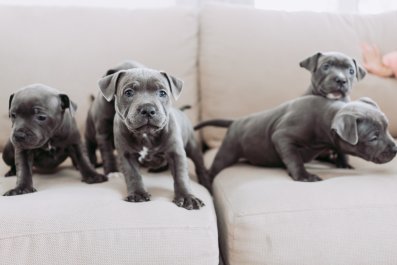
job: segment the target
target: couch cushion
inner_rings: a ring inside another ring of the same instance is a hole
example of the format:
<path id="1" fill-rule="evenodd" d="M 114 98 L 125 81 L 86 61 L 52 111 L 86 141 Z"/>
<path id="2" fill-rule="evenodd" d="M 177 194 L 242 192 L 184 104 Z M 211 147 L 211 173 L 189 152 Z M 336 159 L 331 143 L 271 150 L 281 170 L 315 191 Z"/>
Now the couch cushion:
<path id="1" fill-rule="evenodd" d="M 301 95 L 305 92 L 310 82 L 310 75 L 307 70 L 299 67 L 299 62 L 319 51 L 338 51 L 343 52 L 361 61 L 360 43 L 367 42 L 378 44 L 383 52 L 388 52 L 396 49 L 397 37 L 395 26 L 397 22 L 397 12 L 387 13 L 379 15 L 349 15 L 303 12 L 289 12 L 257 10 L 253 8 L 212 4 L 203 8 L 200 18 L 200 82 L 202 102 L 202 119 L 225 118 L 235 118 L 276 106 L 285 101 Z M 393 134 L 397 136 L 397 114 L 395 103 L 397 96 L 397 80 L 374 77 L 370 75 L 353 88 L 353 98 L 368 96 L 375 99 L 390 119 L 390 127 Z M 225 131 L 207 127 L 204 131 L 204 138 L 211 147 L 218 146 Z"/>
<path id="2" fill-rule="evenodd" d="M 213 187 L 218 220 L 222 254 L 229 265 L 251 264 L 296 264 L 315 265 L 376 264 L 397 264 L 397 232 L 396 228 L 397 216 L 397 159 L 385 165 L 377 165 L 352 157 L 351 162 L 355 170 L 329 168 L 326 164 L 312 163 L 307 165 L 308 170 L 319 175 L 325 181 L 313 183 L 294 182 L 283 169 L 256 167 L 241 163 L 222 171 L 215 179 Z M 217 150 L 212 150 L 206 154 L 206 162 L 210 164 Z"/>
<path id="3" fill-rule="evenodd" d="M 31 194 L 9 197 L 0 196 L 0 263 L 5 265 L 24 264 L 152 264 L 187 264 L 218 265 L 218 241 L 216 219 L 212 200 L 206 189 L 192 181 L 193 193 L 205 202 L 206 206 L 199 210 L 189 211 L 172 204 L 173 192 L 173 180 L 168 174 L 144 174 L 144 181 L 152 197 L 152 201 L 143 203 L 128 203 L 123 200 L 126 190 L 123 178 L 114 174 L 108 182 L 90 185 L 81 182 L 78 172 L 67 166 L 62 166 L 57 174 L 51 175 L 34 174 L 34 182 L 38 192 Z M 0 194 L 15 186 L 16 177 L 0 178 Z M 0 172 L 6 172 L 3 165 Z"/>
<path id="4" fill-rule="evenodd" d="M 189 104 L 195 107 L 187 112 L 194 121 L 198 119 L 197 98 L 197 58 L 198 26 L 196 11 L 179 7 L 139 10 L 85 7 L 8 6 L 0 6 L 0 34 L 2 38 L 0 53 L 0 77 L 2 88 L 0 119 L 0 125 L 3 129 L 0 138 L 0 150 L 9 136 L 10 126 L 7 108 L 9 95 L 20 87 L 33 83 L 43 83 L 56 88 L 68 94 L 79 105 L 76 115 L 80 128 L 83 128 L 89 104 L 89 95 L 98 93 L 97 81 L 108 69 L 127 59 L 136 59 L 149 67 L 165 70 L 185 81 L 184 90 L 177 105 Z"/>

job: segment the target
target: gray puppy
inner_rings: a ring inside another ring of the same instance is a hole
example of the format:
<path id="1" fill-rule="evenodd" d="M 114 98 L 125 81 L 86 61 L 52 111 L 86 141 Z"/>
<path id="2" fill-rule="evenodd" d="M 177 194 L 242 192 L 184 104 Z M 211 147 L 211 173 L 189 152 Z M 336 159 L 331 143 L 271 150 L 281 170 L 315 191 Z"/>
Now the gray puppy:
<path id="1" fill-rule="evenodd" d="M 89 109 L 86 121 L 86 127 L 84 137 L 88 156 L 93 166 L 100 166 L 97 161 L 96 150 L 99 149 L 102 160 L 105 175 L 114 172 L 118 172 L 117 168 L 116 159 L 114 154 L 113 125 L 114 115 L 115 117 L 114 99 L 109 102 L 102 96 L 100 91 L 98 96 L 94 98 L 92 103 Z M 111 75 L 121 70 L 125 70 L 135 68 L 141 68 L 145 66 L 135 61 L 126 61 L 106 72 L 105 76 Z"/>
<path id="2" fill-rule="evenodd" d="M 311 56 L 300 62 L 300 66 L 310 71 L 311 75 L 311 83 L 305 94 L 306 95 L 318 95 L 333 100 L 350 101 L 350 93 L 355 80 L 360 81 L 365 77 L 366 73 L 365 69 L 352 58 L 342 53 L 336 52 L 319 52 Z M 337 168 L 354 168 L 348 163 L 348 158 L 345 154 L 335 152 L 335 150 L 328 150 L 321 154 L 317 158 L 318 160 L 328 162 L 335 164 Z"/>
<path id="3" fill-rule="evenodd" d="M 76 106 L 67 96 L 52 88 L 41 84 L 35 84 L 23 88 L 10 96 L 9 103 L 9 113 L 12 123 L 12 131 L 11 136 L 4 149 L 3 155 L 3 159 L 7 165 L 11 166 L 11 170 L 5 175 L 17 175 L 17 186 L 4 194 L 7 196 L 35 192 L 32 179 L 32 168 L 35 167 L 39 169 L 54 169 L 67 158 L 71 157 L 73 163 L 81 173 L 83 181 L 87 183 L 99 183 L 107 180 L 106 177 L 96 172 L 90 164 L 82 150 L 82 146 L 80 134 L 73 116 Z"/>
<path id="4" fill-rule="evenodd" d="M 321 97 L 309 95 L 287 102 L 273 109 L 251 115 L 235 121 L 227 120 L 213 120 L 205 121 L 197 125 L 194 129 L 199 129 L 205 126 L 229 127 L 226 135 L 210 169 L 210 176 L 212 180 L 224 168 L 232 165 L 240 159 L 245 159 L 252 165 L 274 167 L 286 167 L 289 174 L 295 181 L 320 181 L 319 177 L 306 171 L 304 164 L 310 161 L 323 151 L 331 148 L 344 153 L 353 155 L 377 163 L 385 163 L 393 159 L 397 152 L 397 146 L 387 130 L 388 121 L 375 102 L 368 98 L 363 98 L 357 101 L 347 102 L 331 100 Z"/>
<path id="5" fill-rule="evenodd" d="M 194 139 L 194 132 L 189 120 L 181 111 L 171 106 L 171 97 L 178 98 L 182 89 L 182 81 L 163 72 L 145 68 L 136 68 L 120 71 L 112 75 L 106 76 L 99 81 L 99 87 L 107 101 L 115 100 L 116 114 L 114 120 L 114 138 L 120 166 L 126 181 L 128 193 L 126 200 L 132 202 L 150 201 L 150 195 L 145 189 L 142 178 L 139 172 L 139 166 L 154 167 L 168 163 L 174 180 L 175 204 L 186 209 L 198 209 L 204 205 L 201 200 L 192 195 L 187 168 L 187 160 L 186 155 L 193 160 L 199 180 L 206 180 L 205 186 L 210 187 L 200 148 Z"/>
<path id="6" fill-rule="evenodd" d="M 323 53 L 319 52 L 311 56 L 300 62 L 300 66 L 310 71 L 311 73 L 311 83 L 305 94 L 308 95 L 318 95 L 330 99 L 346 101 L 350 101 L 350 92 L 355 79 L 359 81 L 365 77 L 366 73 L 365 69 L 352 58 L 342 53 L 336 52 L 325 52 Z"/>

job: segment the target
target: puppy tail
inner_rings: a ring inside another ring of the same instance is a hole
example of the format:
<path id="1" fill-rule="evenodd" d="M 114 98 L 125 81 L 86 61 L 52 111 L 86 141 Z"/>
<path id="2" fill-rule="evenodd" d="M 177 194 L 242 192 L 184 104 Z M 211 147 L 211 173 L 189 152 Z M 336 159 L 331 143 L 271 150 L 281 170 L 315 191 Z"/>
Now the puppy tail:
<path id="1" fill-rule="evenodd" d="M 190 105 L 183 105 L 185 106 L 181 106 L 179 109 L 180 111 L 184 111 L 188 109 L 191 109 L 192 106 Z"/>
<path id="2" fill-rule="evenodd" d="M 204 121 L 200 123 L 198 123 L 195 127 L 194 125 L 194 130 L 198 130 L 202 128 L 207 126 L 211 126 L 227 128 L 235 121 L 231 120 L 219 119 L 214 119 L 212 120 Z"/>

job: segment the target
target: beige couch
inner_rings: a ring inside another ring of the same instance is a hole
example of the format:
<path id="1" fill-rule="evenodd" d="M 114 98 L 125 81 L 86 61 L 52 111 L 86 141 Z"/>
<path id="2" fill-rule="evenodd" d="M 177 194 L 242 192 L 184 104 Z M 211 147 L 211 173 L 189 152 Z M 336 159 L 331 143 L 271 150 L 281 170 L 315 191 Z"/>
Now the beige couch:
<path id="1" fill-rule="evenodd" d="M 145 173 L 144 180 L 153 196 L 151 202 L 135 204 L 124 202 L 125 188 L 122 178 L 115 173 L 107 183 L 91 185 L 81 183 L 77 172 L 67 163 L 54 175 L 35 174 L 34 180 L 38 193 L 0 199 L 0 264 L 198 264 L 209 265 L 218 263 L 218 228 L 221 253 L 226 264 L 235 265 L 276 264 L 342 265 L 349 264 L 397 264 L 397 160 L 384 165 L 376 165 L 353 158 L 354 170 L 336 169 L 324 164 L 311 163 L 306 166 L 326 180 L 316 183 L 301 183 L 292 181 L 284 170 L 254 167 L 246 164 L 239 164 L 222 171 L 215 181 L 213 200 L 203 187 L 193 182 L 194 193 L 205 201 L 206 207 L 198 211 L 187 211 L 172 204 L 172 179 L 168 173 L 153 175 Z M 296 13 L 257 10 L 240 6 L 208 5 L 198 12 L 183 8 L 171 8 L 159 10 L 130 10 L 83 8 L 27 7 L 0 7 L 0 31 L 2 38 L 0 49 L 0 77 L 3 92 L 0 122 L 3 129 L 0 140 L 2 146 L 9 135 L 10 123 L 7 116 L 8 95 L 23 85 L 40 82 L 53 86 L 67 93 L 78 103 L 77 119 L 82 129 L 89 103 L 89 95 L 97 91 L 96 82 L 106 69 L 127 58 L 132 58 L 158 69 L 164 69 L 186 81 L 183 94 L 177 105 L 190 104 L 194 107 L 188 113 L 193 121 L 222 117 L 234 118 L 272 107 L 302 94 L 309 84 L 309 73 L 297 65 L 299 61 L 318 51 L 338 50 L 361 60 L 359 46 L 362 41 L 378 44 L 384 52 L 396 49 L 397 12 L 366 16 L 326 14 L 302 12 Z M 391 133 L 397 137 L 397 116 L 395 102 L 397 95 L 397 81 L 369 75 L 354 87 L 353 97 L 369 96 L 376 100 L 389 118 Z M 209 167 L 225 130 L 205 129 L 201 139 L 210 147 L 205 157 Z M 0 177 L 0 193 L 4 192 L 15 184 L 15 178 Z M 1 173 L 7 169 L 3 164 Z"/>

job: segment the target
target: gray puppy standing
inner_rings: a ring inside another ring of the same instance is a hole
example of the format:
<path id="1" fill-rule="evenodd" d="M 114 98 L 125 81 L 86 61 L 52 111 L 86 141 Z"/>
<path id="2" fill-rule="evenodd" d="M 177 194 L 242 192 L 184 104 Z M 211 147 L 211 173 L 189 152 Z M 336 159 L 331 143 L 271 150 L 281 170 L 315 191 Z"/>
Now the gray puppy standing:
<path id="1" fill-rule="evenodd" d="M 350 93 L 355 80 L 360 81 L 365 77 L 366 73 L 365 69 L 352 58 L 342 53 L 336 52 L 319 52 L 311 56 L 300 62 L 300 66 L 310 71 L 311 75 L 311 83 L 305 94 L 306 95 L 318 95 L 333 100 L 350 101 Z M 354 168 L 348 163 L 348 158 L 345 154 L 336 152 L 333 150 L 328 150 L 321 154 L 316 158 L 319 160 L 329 162 L 335 164 L 337 168 Z"/>
<path id="2" fill-rule="evenodd" d="M 150 201 L 150 194 L 146 191 L 139 170 L 140 165 L 154 167 L 168 163 L 174 180 L 174 203 L 178 206 L 188 209 L 198 209 L 204 205 L 202 201 L 194 196 L 191 190 L 187 168 L 187 160 L 186 155 L 193 160 L 200 180 L 207 180 L 207 183 L 203 183 L 208 189 L 210 187 L 200 148 L 194 139 L 194 132 L 189 120 L 180 110 L 172 107 L 171 102 L 171 97 L 178 98 L 182 89 L 182 81 L 163 72 L 145 68 L 137 68 L 121 71 L 103 78 L 99 82 L 99 87 L 107 101 L 114 100 L 116 113 L 114 120 L 114 138 L 120 166 L 126 180 L 128 195 L 125 200 L 132 202 Z"/>
<path id="3" fill-rule="evenodd" d="M 272 167 L 285 167 L 292 178 L 297 181 L 318 181 L 322 179 L 317 176 L 309 173 L 303 164 L 310 161 L 323 151 L 331 148 L 340 152 L 360 157 L 366 160 L 378 163 L 385 163 L 393 159 L 397 152 L 397 146 L 387 130 L 388 121 L 375 102 L 368 98 L 363 98 L 357 101 L 345 102 L 337 100 L 329 100 L 323 97 L 308 95 L 287 102 L 273 109 L 248 116 L 238 120 L 213 120 L 205 121 L 196 125 L 195 130 L 206 126 L 229 127 L 226 135 L 210 169 L 210 176 L 211 180 L 223 169 L 237 163 L 239 159 L 244 159 L 254 165 Z"/>
<path id="4" fill-rule="evenodd" d="M 86 121 L 86 127 L 84 137 L 88 156 L 92 165 L 99 166 L 97 161 L 96 150 L 99 149 L 102 160 L 105 175 L 118 171 L 114 151 L 113 121 L 115 116 L 114 99 L 109 102 L 102 96 L 100 91 L 93 101 L 89 109 Z M 135 68 L 141 68 L 145 66 L 135 61 L 126 61 L 106 72 L 105 76 L 111 75 L 121 70 L 125 70 Z"/>
<path id="5" fill-rule="evenodd" d="M 39 169 L 54 169 L 70 156 L 73 163 L 80 172 L 82 176 L 82 181 L 89 183 L 99 183 L 107 180 L 106 176 L 101 175 L 94 170 L 82 150 L 82 144 L 80 134 L 73 116 L 76 106 L 67 96 L 52 88 L 41 84 L 35 84 L 23 88 L 10 96 L 9 103 L 9 113 L 12 123 L 12 131 L 11 136 L 4 149 L 3 156 L 4 162 L 12 168 L 6 175 L 17 175 L 17 186 L 3 195 L 9 196 L 35 192 L 32 179 L 32 168 L 35 167 Z"/>

